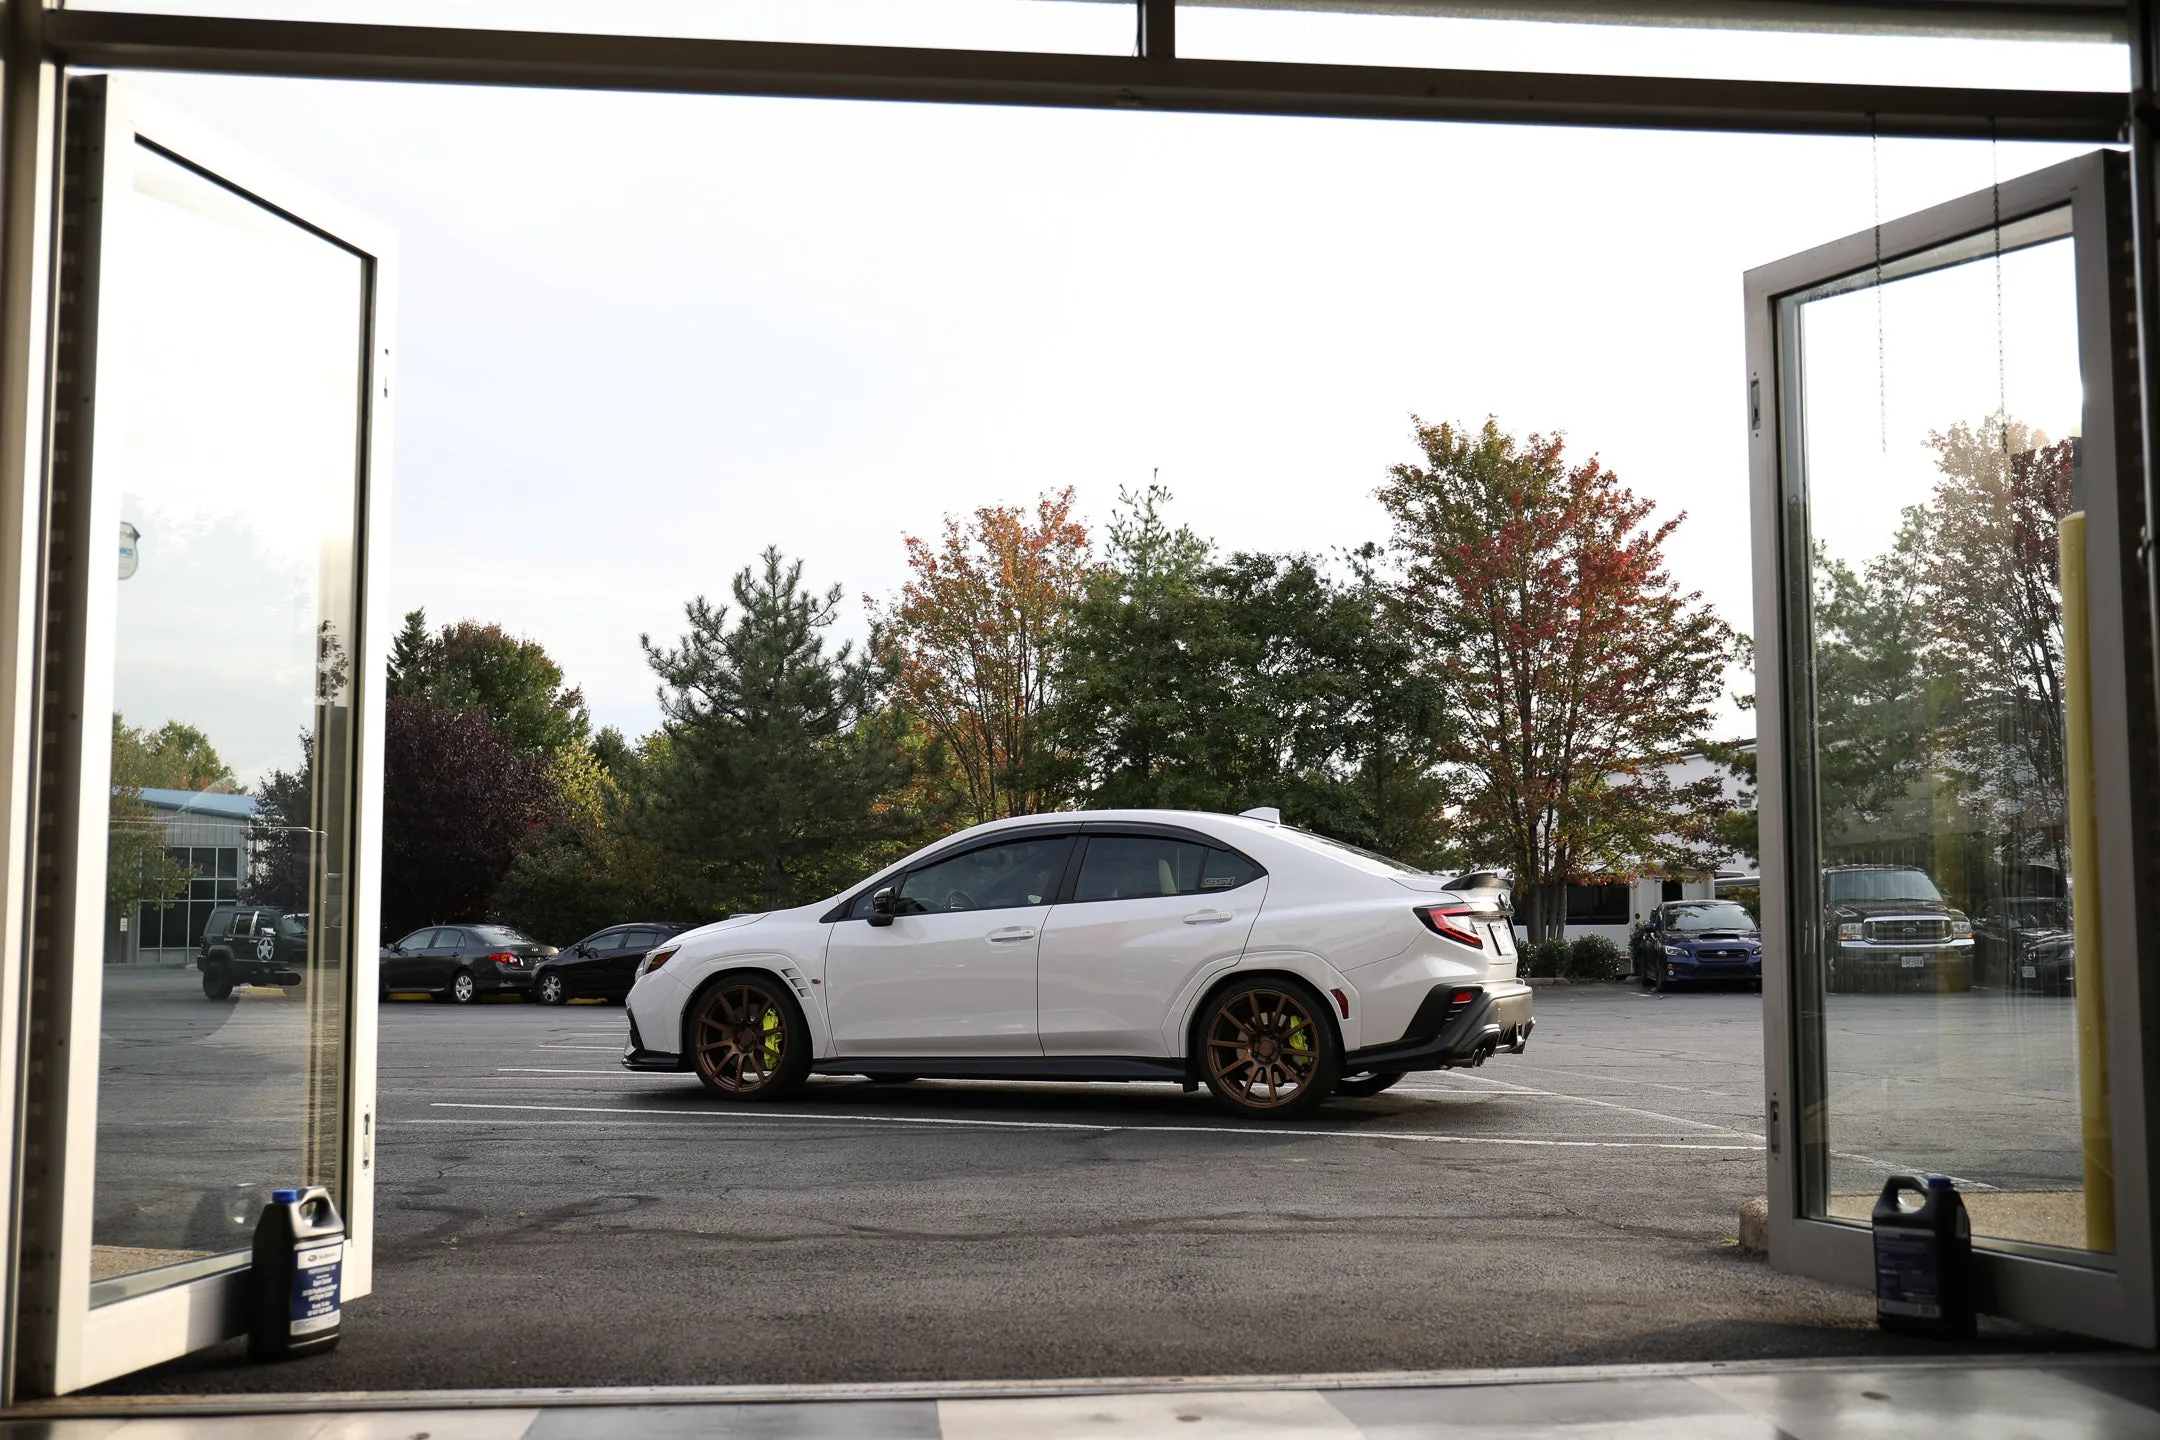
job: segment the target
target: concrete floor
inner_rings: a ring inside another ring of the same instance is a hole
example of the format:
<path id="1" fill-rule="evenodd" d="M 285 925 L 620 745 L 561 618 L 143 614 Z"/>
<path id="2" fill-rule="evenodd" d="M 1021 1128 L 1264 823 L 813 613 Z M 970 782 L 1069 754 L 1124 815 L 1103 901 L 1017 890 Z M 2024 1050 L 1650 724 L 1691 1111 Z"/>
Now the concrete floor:
<path id="1" fill-rule="evenodd" d="M 1143 1440 L 1493 1440 L 1552 1435 L 1681 1440 L 1813 1440 L 1954 1432 L 1964 1440 L 2147 1440 L 2160 1431 L 2160 1370 L 2151 1357 L 2057 1357 L 2043 1361 L 1762 1362 L 1561 1372 L 1302 1378 L 1236 1383 L 853 1387 L 779 1395 L 747 1390 L 428 1392 L 362 1397 L 199 1397 L 183 1401 L 93 1399 L 42 1406 L 36 1419 L 0 1420 L 0 1440 L 674 1440 L 1006 1440 Z"/>
<path id="2" fill-rule="evenodd" d="M 818 1382 L 1137 1375 L 1235 1375 L 1936 1352 L 1874 1331 L 1869 1296 L 1776 1274 L 1731 1244 L 1740 1200 L 1763 1189 L 1759 997 L 1742 993 L 1658 995 L 1609 986 L 1543 989 L 1532 1050 L 1474 1071 L 1429 1075 L 1283 1128 L 1245 1124 L 1172 1087 L 817 1081 L 799 1102 L 740 1110 L 709 1100 L 693 1079 L 623 1073 L 620 1009 L 394 1003 L 383 1013 L 376 1292 L 351 1307 L 335 1353 L 280 1367 L 248 1367 L 233 1344 L 115 1383 L 112 1392 Z M 2065 1340 L 1990 1323 L 1981 1352 L 2060 1348 Z M 2046 1137 L 2010 1137 L 2008 1149 L 2030 1160 Z"/>

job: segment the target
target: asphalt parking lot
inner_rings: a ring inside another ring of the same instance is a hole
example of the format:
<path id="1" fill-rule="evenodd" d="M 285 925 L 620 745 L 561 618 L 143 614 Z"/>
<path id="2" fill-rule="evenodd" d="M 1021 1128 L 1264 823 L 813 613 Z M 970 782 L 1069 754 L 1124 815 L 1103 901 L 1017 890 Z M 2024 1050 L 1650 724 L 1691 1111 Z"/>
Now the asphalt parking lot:
<path id="1" fill-rule="evenodd" d="M 1300 1372 L 1886 1353 L 1928 1348 L 1875 1333 L 1870 1297 L 1775 1273 L 1731 1244 L 1739 1203 L 1762 1189 L 1760 997 L 1745 993 L 1658 995 L 1616 985 L 1541 990 L 1538 1035 L 1526 1056 L 1424 1077 L 1281 1128 L 1242 1123 L 1172 1086 L 816 1081 L 799 1101 L 756 1110 L 718 1105 L 692 1079 L 622 1072 L 620 1008 L 394 1002 L 381 1017 L 378 1264 L 373 1295 L 351 1307 L 335 1353 L 280 1367 L 249 1367 L 232 1344 L 114 1384 L 126 1391 L 759 1382 Z M 1982 1344 L 2033 1347 L 2060 1340 L 1993 1326 Z M 1858 1028 L 1902 1023 L 1854 1010 Z M 1889 1083 L 1854 1087 L 1856 1108 Z"/>

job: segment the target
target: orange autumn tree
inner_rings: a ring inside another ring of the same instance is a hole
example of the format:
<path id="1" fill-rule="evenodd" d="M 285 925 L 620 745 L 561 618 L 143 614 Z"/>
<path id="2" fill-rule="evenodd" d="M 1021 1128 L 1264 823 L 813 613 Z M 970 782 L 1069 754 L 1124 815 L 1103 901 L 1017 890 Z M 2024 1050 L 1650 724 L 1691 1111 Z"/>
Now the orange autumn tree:
<path id="1" fill-rule="evenodd" d="M 1032 514 L 1020 506 L 980 506 L 968 522 L 948 514 L 940 542 L 906 538 L 910 578 L 889 611 L 868 602 L 897 697 L 945 748 L 963 824 L 1053 809 L 1063 798 L 1052 742 L 1053 673 L 1060 643 L 1091 566 L 1088 529 L 1073 516 L 1074 492 L 1069 488 L 1039 497 Z"/>
<path id="2" fill-rule="evenodd" d="M 1715 821 L 1726 807 L 1718 778 L 1676 784 L 1666 762 L 1708 730 L 1735 647 L 1735 635 L 1694 592 L 1681 592 L 1666 569 L 1663 547 L 1682 519 L 1657 520 L 1653 503 L 1632 493 L 1594 458 L 1570 464 L 1560 436 L 1507 436 L 1490 420 L 1475 432 L 1413 419 L 1421 463 L 1398 464 L 1377 494 L 1393 525 L 1393 550 L 1402 568 L 1399 609 L 1455 697 L 1457 725 L 1446 763 L 1462 798 L 1453 818 L 1464 860 L 1506 863 L 1530 898 L 1526 921 L 1533 941 L 1563 932 L 1567 886 L 1655 869 L 1671 874 L 1706 874 L 1715 859 Z"/>

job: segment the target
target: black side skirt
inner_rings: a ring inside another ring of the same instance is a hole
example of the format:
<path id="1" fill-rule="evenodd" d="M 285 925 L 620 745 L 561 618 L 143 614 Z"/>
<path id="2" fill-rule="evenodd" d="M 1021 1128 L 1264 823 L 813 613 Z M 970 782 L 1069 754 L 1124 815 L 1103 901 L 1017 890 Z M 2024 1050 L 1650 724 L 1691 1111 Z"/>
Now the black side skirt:
<path id="1" fill-rule="evenodd" d="M 1187 1064 L 1183 1059 L 1156 1057 L 1019 1057 L 900 1057 L 827 1058 L 813 1063 L 812 1072 L 820 1075 L 904 1076 L 947 1079 L 986 1079 L 1036 1081 L 1132 1081 L 1181 1082 L 1187 1078 Z"/>

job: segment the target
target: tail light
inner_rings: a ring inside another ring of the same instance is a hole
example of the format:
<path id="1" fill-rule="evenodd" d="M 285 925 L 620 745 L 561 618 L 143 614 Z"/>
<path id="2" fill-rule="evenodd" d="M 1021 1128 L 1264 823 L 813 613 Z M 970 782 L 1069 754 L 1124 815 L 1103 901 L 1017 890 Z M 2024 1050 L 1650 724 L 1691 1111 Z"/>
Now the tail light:
<path id="1" fill-rule="evenodd" d="M 498 964 L 515 966 L 522 964 L 521 958 L 510 952 L 494 952 L 483 957 Z"/>
<path id="2" fill-rule="evenodd" d="M 1469 947 L 1483 949 L 1485 942 L 1484 937 L 1469 925 L 1467 917 L 1477 913 L 1473 907 L 1465 905 L 1413 906 L 1414 912 L 1427 928 L 1444 938 Z"/>

